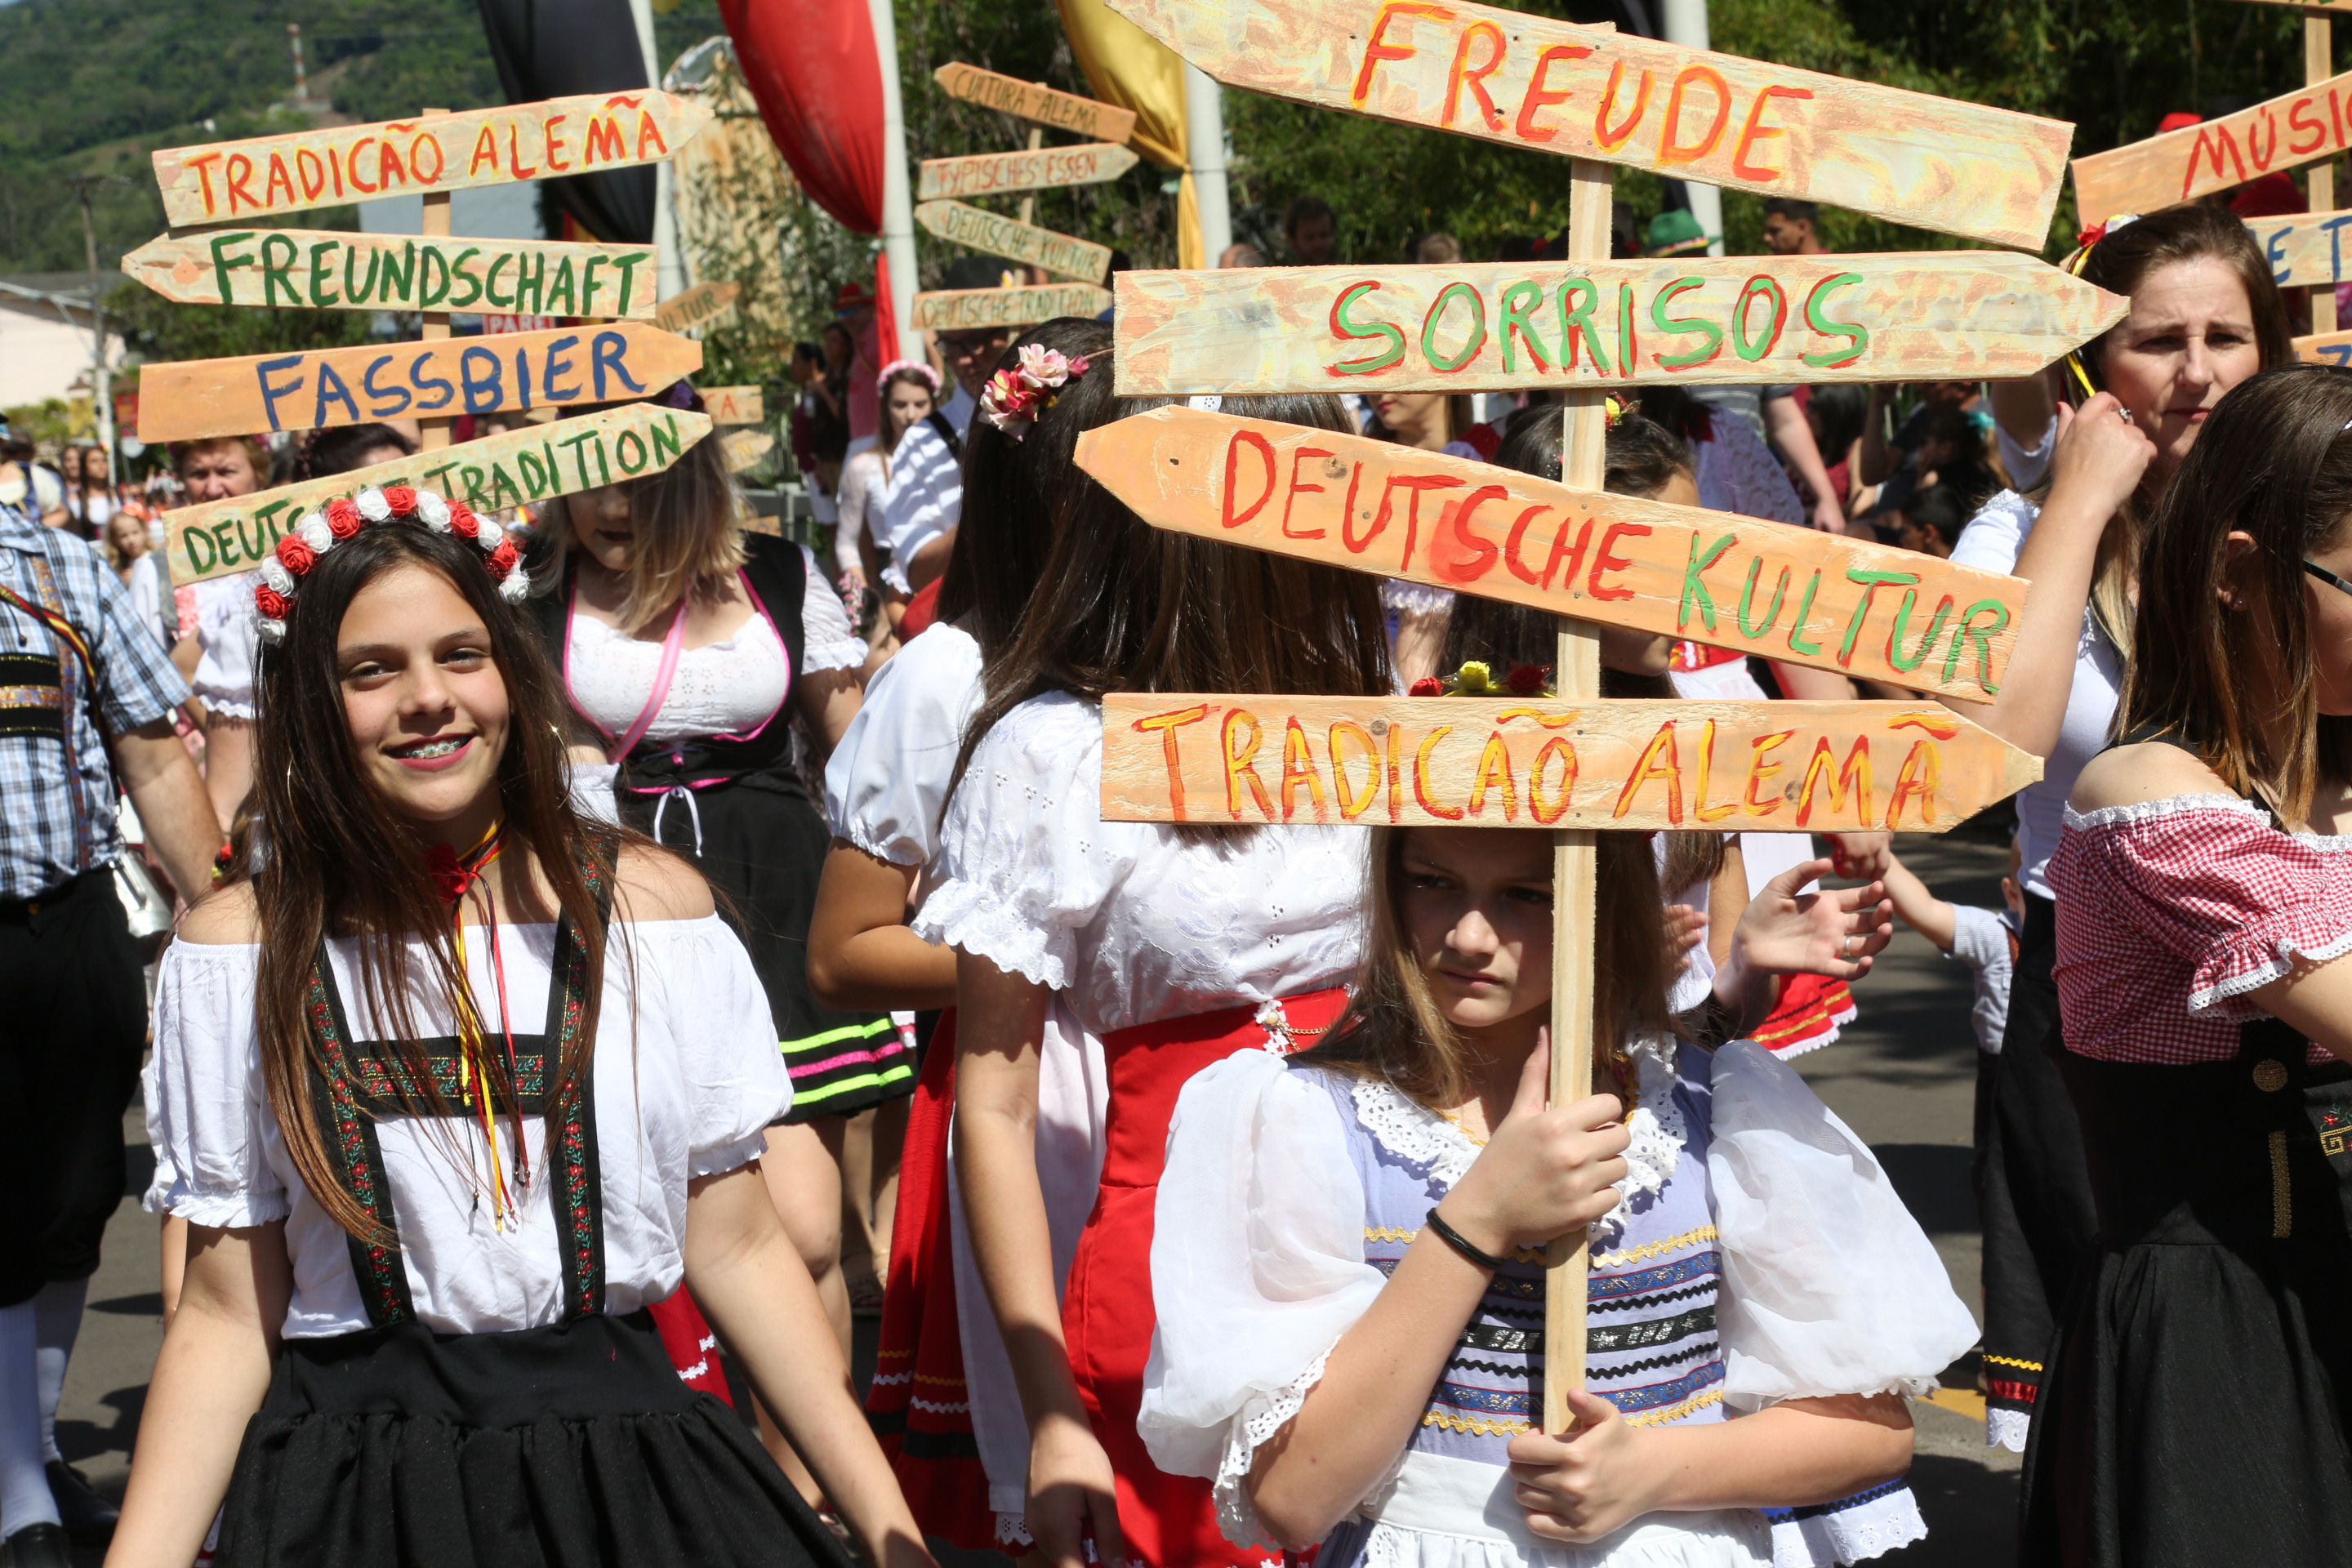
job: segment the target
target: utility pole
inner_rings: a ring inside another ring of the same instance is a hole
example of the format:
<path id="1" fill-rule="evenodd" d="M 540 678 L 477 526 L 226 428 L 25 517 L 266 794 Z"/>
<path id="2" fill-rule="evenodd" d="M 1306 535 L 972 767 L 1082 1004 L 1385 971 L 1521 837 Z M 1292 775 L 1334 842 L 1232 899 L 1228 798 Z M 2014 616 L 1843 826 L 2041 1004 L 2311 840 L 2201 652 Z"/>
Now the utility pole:
<path id="1" fill-rule="evenodd" d="M 287 28 L 290 42 L 294 79 L 293 101 L 299 107 L 307 108 L 310 100 L 300 27 L 299 23 L 289 22 Z"/>
<path id="2" fill-rule="evenodd" d="M 110 393 L 110 368 L 107 362 L 105 321 L 102 305 L 91 194 L 93 186 L 110 176 L 76 176 L 70 181 L 79 197 L 85 235 L 92 346 L 91 376 L 94 415 L 99 442 L 108 459 L 110 482 L 119 465 Z"/>
<path id="3" fill-rule="evenodd" d="M 1233 243 L 1227 180 L 1225 138 L 1222 114 L 1222 89 L 1214 79 L 1188 62 L 1182 65 L 1187 137 L 1187 159 L 1190 163 L 1203 252 L 1202 266 L 1214 269 L 1223 252 Z"/>
<path id="4" fill-rule="evenodd" d="M 688 287 L 688 270 L 680 245 L 675 208 L 675 179 L 672 161 L 665 160 L 656 166 L 656 188 L 653 240 L 657 249 L 657 299 L 670 299 Z M 656 44 L 652 6 L 648 0 L 630 0 L 649 87 L 659 91 L 663 78 Z"/>
<path id="5" fill-rule="evenodd" d="M 899 342 L 878 344 L 880 353 L 920 361 L 925 358 L 923 335 L 914 324 L 913 301 L 919 280 L 905 138 L 898 57 L 891 0 L 866 0 L 879 70 L 884 123 L 883 147 L 884 169 L 882 247 L 888 263 L 890 302 Z"/>

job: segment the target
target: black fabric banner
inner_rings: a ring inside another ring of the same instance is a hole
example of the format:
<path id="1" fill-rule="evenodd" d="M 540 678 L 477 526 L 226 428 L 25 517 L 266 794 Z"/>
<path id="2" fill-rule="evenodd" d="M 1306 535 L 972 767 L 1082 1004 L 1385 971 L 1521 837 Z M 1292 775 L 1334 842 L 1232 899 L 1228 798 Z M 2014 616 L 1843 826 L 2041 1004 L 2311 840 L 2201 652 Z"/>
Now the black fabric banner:
<path id="1" fill-rule="evenodd" d="M 521 103 L 558 97 L 638 89 L 649 86 L 629 0 L 478 0 L 488 41 L 508 102 Z M 657 180 L 656 167 L 645 165 L 542 182 L 562 209 L 597 240 L 607 243 L 652 243 Z"/>

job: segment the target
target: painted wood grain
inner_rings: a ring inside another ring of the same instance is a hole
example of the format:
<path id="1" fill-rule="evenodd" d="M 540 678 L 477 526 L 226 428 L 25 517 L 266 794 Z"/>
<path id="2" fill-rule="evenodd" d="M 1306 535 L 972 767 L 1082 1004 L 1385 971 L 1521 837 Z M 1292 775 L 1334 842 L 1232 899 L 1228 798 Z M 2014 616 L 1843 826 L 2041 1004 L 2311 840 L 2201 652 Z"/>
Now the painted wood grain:
<path id="1" fill-rule="evenodd" d="M 707 412 L 717 426 L 761 425 L 766 423 L 763 388 L 756 385 L 699 388 Z"/>
<path id="2" fill-rule="evenodd" d="M 698 101 L 651 89 L 554 99 L 529 104 L 460 111 L 438 117 L 327 128 L 155 152 L 152 159 L 167 220 L 175 226 L 245 220 L 394 195 L 472 187 L 614 169 L 666 160 L 709 121 L 712 110 Z"/>
<path id="3" fill-rule="evenodd" d="M 2339 153 L 2352 143 L 2352 71 L 2270 99 L 2241 111 L 2073 161 L 2078 210 L 2086 225 L 2123 214 L 2140 214 L 2241 184 L 2271 171 L 2290 169 Z"/>
<path id="4" fill-rule="evenodd" d="M 1484 463 L 1322 430 L 1171 405 L 1085 432 L 1076 447 L 1076 463 L 1155 527 L 1538 607 L 1560 616 L 1635 628 L 1977 702 L 1997 696 L 2029 584 L 1888 546 L 1717 512 L 1568 487 Z"/>
<path id="5" fill-rule="evenodd" d="M 1948 251 L 1904 254 L 1419 266 L 1124 271 L 1117 275 L 1118 391 L 1125 395 L 1398 390 L 1461 392 L 1669 381 L 1717 384 L 2011 378 L 2032 374 L 2120 320 L 2128 303 L 2035 258 L 2013 253 Z"/>
<path id="6" fill-rule="evenodd" d="M 145 287 L 179 303 L 400 311 L 468 310 L 520 315 L 572 316 L 651 320 L 656 305 L 656 251 L 652 246 L 614 246 L 479 238 L 440 238 L 271 228 L 228 228 L 154 238 L 122 258 L 122 271 Z"/>
<path id="7" fill-rule="evenodd" d="M 2352 330 L 2303 336 L 2292 340 L 2296 358 L 2301 363 L 2352 366 Z"/>
<path id="8" fill-rule="evenodd" d="M 726 462 L 730 472 L 740 472 L 756 466 L 774 449 L 775 437 L 767 431 L 752 429 L 735 429 L 719 437 Z"/>
<path id="9" fill-rule="evenodd" d="M 1315 697 L 1214 694 L 1111 694 L 1103 700 L 1102 817 L 1118 821 L 1763 832 L 1943 831 L 2041 777 L 2041 762 L 1937 703 Z"/>
<path id="10" fill-rule="evenodd" d="M 1112 291 L 1089 284 L 1076 283 L 1021 288 L 931 291 L 914 296 L 915 325 L 919 329 L 951 331 L 1031 325 L 1063 316 L 1097 317 L 1114 306 Z"/>
<path id="11" fill-rule="evenodd" d="M 620 324 L 500 334 L 497 337 L 366 345 L 285 354 L 152 363 L 142 368 L 142 418 L 151 442 L 319 427 L 425 415 L 487 414 L 647 395 L 701 368 L 701 345 L 650 326 Z"/>
<path id="12" fill-rule="evenodd" d="M 1108 247 L 1008 218 L 957 201 L 927 201 L 914 207 L 913 216 L 930 233 L 953 244 L 1033 265 L 1088 284 L 1098 284 L 1108 272 L 1111 255 Z"/>
<path id="13" fill-rule="evenodd" d="M 961 62 L 954 62 L 937 68 L 933 79 L 948 95 L 1044 124 L 1112 142 L 1125 142 L 1132 133 L 1136 114 L 1134 110 L 1010 78 Z"/>
<path id="14" fill-rule="evenodd" d="M 1139 156 L 1124 146 L 1103 143 L 1057 147 L 922 161 L 919 169 L 919 199 L 980 196 L 1007 193 L 1104 183 L 1118 178 L 1135 166 Z"/>
<path id="15" fill-rule="evenodd" d="M 740 291 L 740 285 L 732 281 L 706 281 L 692 286 L 657 305 L 655 314 L 656 324 L 667 331 L 683 331 L 705 326 L 732 311 Z"/>
<path id="16" fill-rule="evenodd" d="M 529 504 L 661 471 L 713 428 L 707 416 L 640 403 L 520 429 L 328 478 L 165 512 L 171 579 L 180 585 L 255 569 L 306 513 L 369 486 L 400 484 L 433 490 L 484 512 Z"/>
<path id="17" fill-rule="evenodd" d="M 2331 211 L 2248 219 L 2245 224 L 2269 265 L 2275 282 L 2282 287 L 2332 284 L 2352 278 L 2352 242 L 2344 232 L 2352 223 L 2352 212 Z"/>
<path id="18" fill-rule="evenodd" d="M 1112 0 L 1111 6 L 1222 83 L 1260 93 L 1571 157 L 1582 157 L 1774 195 L 1820 201 L 1937 231 L 2036 249 L 2046 240 L 2073 127 L 2054 121 L 1450 0 Z"/>

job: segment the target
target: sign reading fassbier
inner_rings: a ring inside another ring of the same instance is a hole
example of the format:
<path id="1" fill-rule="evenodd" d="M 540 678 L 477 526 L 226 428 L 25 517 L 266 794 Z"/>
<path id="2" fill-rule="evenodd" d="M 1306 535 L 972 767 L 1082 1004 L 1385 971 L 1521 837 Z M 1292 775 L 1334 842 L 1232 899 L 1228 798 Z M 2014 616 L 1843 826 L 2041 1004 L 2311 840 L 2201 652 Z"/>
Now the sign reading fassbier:
<path id="1" fill-rule="evenodd" d="M 1640 629 L 1972 701 L 1990 702 L 1999 694 L 2027 583 L 1845 537 L 1617 494 L 1580 490 L 1488 464 L 1323 430 L 1171 405 L 1086 432 L 1076 446 L 1076 463 L 1152 526 L 1541 608 L 1557 615 Z"/>
<path id="2" fill-rule="evenodd" d="M 710 121 L 711 109 L 655 89 L 584 96 L 398 121 L 317 129 L 194 147 L 156 151 L 152 160 L 168 221 L 174 226 L 233 222 L 416 192 L 432 193 L 631 166 L 666 160 Z"/>
<path id="3" fill-rule="evenodd" d="M 1628 700 L 1585 702 L 1545 697 L 1375 698 L 1114 693 L 1104 698 L 1101 805 L 1104 820 L 1265 825 L 1288 823 L 1714 831 L 1941 831 L 2040 777 L 2040 762 L 1936 703 Z"/>

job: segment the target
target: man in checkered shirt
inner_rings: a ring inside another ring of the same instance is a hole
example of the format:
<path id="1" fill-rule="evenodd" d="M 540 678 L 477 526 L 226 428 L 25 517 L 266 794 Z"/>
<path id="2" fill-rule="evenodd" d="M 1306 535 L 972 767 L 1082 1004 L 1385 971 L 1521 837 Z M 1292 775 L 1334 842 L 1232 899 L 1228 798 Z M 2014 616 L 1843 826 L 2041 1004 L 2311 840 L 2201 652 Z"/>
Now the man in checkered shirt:
<path id="1" fill-rule="evenodd" d="M 105 1226 L 124 1192 L 121 1119 L 136 1086 L 147 1028 L 142 964 L 110 869 L 124 849 L 115 825 L 120 794 L 128 793 L 171 880 L 191 899 L 205 890 L 221 829 L 169 713 L 190 694 L 153 636 L 138 619 L 121 584 L 84 542 L 0 503 L 0 1540 L 17 1568 L 67 1563 L 59 1513 L 82 1534 L 106 1529 L 112 1510 L 60 1462 L 46 1431 Z"/>

